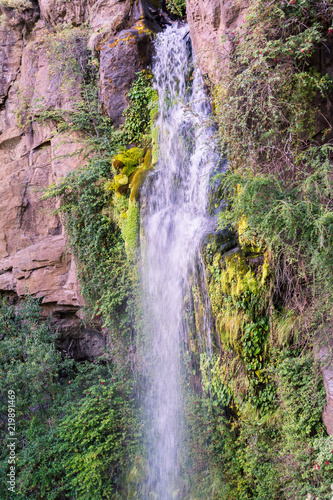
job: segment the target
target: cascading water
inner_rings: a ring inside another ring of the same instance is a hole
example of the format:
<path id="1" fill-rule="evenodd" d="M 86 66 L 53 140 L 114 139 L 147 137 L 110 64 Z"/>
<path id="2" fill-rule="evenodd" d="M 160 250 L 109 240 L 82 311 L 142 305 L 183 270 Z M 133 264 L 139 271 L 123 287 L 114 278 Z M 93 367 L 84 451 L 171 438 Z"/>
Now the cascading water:
<path id="1" fill-rule="evenodd" d="M 149 498 L 165 500 L 182 496 L 177 490 L 182 442 L 183 417 L 182 412 L 182 357 L 183 345 L 187 335 L 184 317 L 184 299 L 190 267 L 193 263 L 203 237 L 214 230 L 214 220 L 207 212 L 210 174 L 216 164 L 216 156 L 213 150 L 213 133 L 208 125 L 210 110 L 205 94 L 202 77 L 193 66 L 187 26 L 178 28 L 174 25 L 158 36 L 155 44 L 156 54 L 153 67 L 155 84 L 159 97 L 159 113 L 156 125 L 159 131 L 159 159 L 156 168 L 146 181 L 142 194 L 145 203 L 142 209 L 143 246 L 143 262 L 142 269 L 145 294 L 145 322 L 148 326 L 144 358 L 148 373 L 149 385 L 146 403 L 148 422 L 148 482 Z"/>

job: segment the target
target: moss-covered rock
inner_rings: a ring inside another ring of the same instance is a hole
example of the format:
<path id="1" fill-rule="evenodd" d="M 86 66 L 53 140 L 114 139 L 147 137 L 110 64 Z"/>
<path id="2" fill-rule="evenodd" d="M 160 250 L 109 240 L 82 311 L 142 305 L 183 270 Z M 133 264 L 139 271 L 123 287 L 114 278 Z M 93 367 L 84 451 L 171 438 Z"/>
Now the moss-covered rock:
<path id="1" fill-rule="evenodd" d="M 153 166 L 152 163 L 152 152 L 150 148 L 149 148 L 146 153 L 143 163 L 143 166 L 136 171 L 131 179 L 130 188 L 131 188 L 130 201 L 137 201 L 139 196 L 140 190 L 142 186 L 145 179 Z"/>
<path id="2" fill-rule="evenodd" d="M 134 147 L 115 155 L 112 163 L 114 168 L 117 172 L 126 169 L 126 176 L 133 172 L 138 165 L 139 165 L 140 161 L 144 156 L 144 149 L 136 147 Z"/>
<path id="3" fill-rule="evenodd" d="M 204 255 L 207 272 L 208 290 L 216 323 L 216 328 L 223 345 L 227 350 L 231 347 L 240 352 L 244 326 L 247 322 L 255 320 L 253 316 L 257 314 L 253 309 L 253 303 L 265 302 L 267 282 L 269 274 L 268 253 L 263 251 L 259 252 L 260 244 L 237 237 L 232 231 L 226 229 L 210 237 L 206 242 Z"/>
<path id="4" fill-rule="evenodd" d="M 139 232 L 139 220 L 140 214 L 138 205 L 136 201 L 131 201 L 130 199 L 128 209 L 124 223 L 122 227 L 122 235 L 124 239 L 125 243 L 125 249 L 128 257 L 132 262 L 135 258 L 136 250 L 138 246 Z"/>
<path id="5" fill-rule="evenodd" d="M 132 180 L 134 172 L 139 169 L 142 164 L 144 165 L 144 159 L 145 151 L 141 148 L 135 147 L 120 153 L 115 156 L 113 160 L 112 164 L 116 172 L 119 172 L 115 176 L 112 182 L 108 185 L 109 189 L 121 194 L 126 194 L 129 190 L 130 179 Z"/>
<path id="6" fill-rule="evenodd" d="M 105 191 L 113 191 L 113 196 L 111 201 L 113 216 L 121 230 L 125 243 L 126 252 L 130 260 L 135 259 L 135 249 L 137 248 L 139 233 L 139 206 L 138 202 L 140 189 L 147 175 L 152 167 L 152 152 L 150 148 L 146 149 L 135 147 L 125 151 L 121 152 L 114 157 L 112 164 L 117 173 L 113 179 L 105 184 Z"/>

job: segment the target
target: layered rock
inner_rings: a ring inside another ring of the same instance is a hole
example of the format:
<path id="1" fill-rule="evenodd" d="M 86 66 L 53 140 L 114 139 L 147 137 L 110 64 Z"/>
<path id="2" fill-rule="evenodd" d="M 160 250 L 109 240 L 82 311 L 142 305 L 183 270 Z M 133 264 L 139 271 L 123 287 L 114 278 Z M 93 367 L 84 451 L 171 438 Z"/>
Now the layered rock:
<path id="1" fill-rule="evenodd" d="M 65 351 L 80 359 L 88 359 L 102 354 L 106 344 L 106 336 L 100 331 L 82 327 L 80 309 L 84 302 L 80 295 L 74 260 L 66 247 L 66 236 L 60 218 L 55 212 L 56 204 L 54 200 L 41 200 L 41 194 L 46 187 L 82 164 L 82 158 L 71 154 L 80 146 L 80 136 L 65 137 L 57 135 L 55 124 L 41 124 L 27 121 L 29 110 L 39 100 L 48 110 L 57 107 L 70 110 L 72 97 L 61 92 L 56 81 L 49 77 L 49 62 L 40 43 L 40 35 L 46 27 L 63 23 L 77 26 L 89 19 L 93 31 L 89 44 L 100 58 L 100 73 L 101 95 L 106 109 L 115 124 L 121 123 L 123 110 L 127 105 L 126 95 L 135 77 L 135 73 L 150 64 L 152 32 L 161 29 L 154 19 L 159 2 L 119 0 L 40 0 L 33 2 L 33 8 L 22 11 L 3 9 L 4 26 L 0 24 L 0 247 L 0 291 L 19 299 L 28 293 L 41 298 L 45 314 L 52 313 L 56 326 L 61 333 L 60 344 Z"/>

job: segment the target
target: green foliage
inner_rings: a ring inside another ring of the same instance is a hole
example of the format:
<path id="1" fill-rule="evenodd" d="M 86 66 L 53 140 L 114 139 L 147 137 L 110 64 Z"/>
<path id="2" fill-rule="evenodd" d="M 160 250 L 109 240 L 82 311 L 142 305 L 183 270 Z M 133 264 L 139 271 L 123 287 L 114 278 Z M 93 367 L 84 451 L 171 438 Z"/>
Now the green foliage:
<path id="1" fill-rule="evenodd" d="M 181 17 L 181 18 L 185 17 L 186 11 L 186 0 L 166 0 L 167 9 L 172 13 L 177 15 Z"/>
<path id="2" fill-rule="evenodd" d="M 312 150 L 303 155 L 303 160 L 314 170 L 302 179 L 286 186 L 274 175 L 252 174 L 240 174 L 229 171 L 222 180 L 225 191 L 226 199 L 231 202 L 225 211 L 221 213 L 220 220 L 221 224 L 232 223 L 236 228 L 245 213 L 247 224 L 245 233 L 248 238 L 261 238 L 268 244 L 269 248 L 276 256 L 277 266 L 282 266 L 282 260 L 284 265 L 293 268 L 300 267 L 298 281 L 307 279 L 309 285 L 315 276 L 315 282 L 321 286 L 323 291 L 330 293 L 332 289 L 332 276 L 333 250 L 332 229 L 333 215 L 330 201 L 333 191 L 331 179 L 332 171 L 332 147 L 328 145 Z M 296 293 L 300 293 L 299 286 L 295 286 Z"/>
<path id="3" fill-rule="evenodd" d="M 15 306 L 9 306 L 6 299 L 1 299 L 0 308 L 0 324 L 1 338 L 0 350 L 1 373 L 0 386 L 3 396 L 6 389 L 14 390 L 18 396 L 16 409 L 18 417 L 23 417 L 28 407 L 33 407 L 47 408 L 48 402 L 57 399 L 57 393 L 61 385 L 57 373 L 60 366 L 64 373 L 70 372 L 73 362 L 69 360 L 61 360 L 61 355 L 55 349 L 55 336 L 50 327 L 49 323 L 40 319 L 40 308 L 38 302 L 28 297 L 23 306 L 16 310 Z M 6 399 L 1 398 L 1 413 L 5 413 Z"/>
<path id="4" fill-rule="evenodd" d="M 332 303 L 332 148 L 324 140 L 331 131 L 329 124 L 317 137 L 315 128 L 319 113 L 323 113 L 325 100 L 332 90 L 332 79 L 321 73 L 318 64 L 319 44 L 326 39 L 332 20 L 332 12 L 326 2 L 304 1 L 294 2 L 250 2 L 242 27 L 224 37 L 229 42 L 228 69 L 216 87 L 215 102 L 222 144 L 230 167 L 221 178 L 221 197 L 223 205 L 220 217 L 220 228 L 230 227 L 239 234 L 239 242 L 246 255 L 250 246 L 259 253 L 266 253 L 269 264 L 267 279 L 260 280 L 257 272 L 256 286 L 243 286 L 247 268 L 235 266 L 233 272 L 223 270 L 221 259 L 213 264 L 213 268 L 210 289 L 214 304 L 223 306 L 217 322 L 226 351 L 222 381 L 231 391 L 233 401 L 229 406 L 234 422 L 237 457 L 233 456 L 231 477 L 226 475 L 228 483 L 234 487 L 227 498 L 305 498 L 307 494 L 326 499 L 329 491 L 328 472 L 319 476 L 310 452 L 316 442 L 325 442 L 321 413 L 325 402 L 323 385 L 314 356 L 313 340 L 321 327 L 309 304 Z M 277 317 L 285 319 L 285 329 L 279 327 Z M 277 354 L 276 345 L 287 349 Z M 296 339 L 298 348 L 291 346 Z M 231 333 L 222 334 L 228 327 Z M 310 311 L 304 319 L 306 307 Z"/>
<path id="5" fill-rule="evenodd" d="M 113 166 L 117 174 L 109 185 L 109 189 L 114 191 L 119 194 L 123 194 L 129 191 L 130 180 L 133 176 L 134 172 L 140 167 L 140 163 L 142 163 L 144 155 L 144 149 L 135 147 L 121 152 L 114 157 L 113 162 Z"/>
<path id="6" fill-rule="evenodd" d="M 129 94 L 130 104 L 125 113 L 125 126 L 116 132 L 109 119 L 103 115 L 99 101 L 96 65 L 91 53 L 87 48 L 88 30 L 83 26 L 78 28 L 68 27 L 57 28 L 47 39 L 46 33 L 42 38 L 43 47 L 46 47 L 51 66 L 50 79 L 56 78 L 65 95 L 73 91 L 72 109 L 68 111 L 57 108 L 46 110 L 41 104 L 34 118 L 41 121 L 50 120 L 57 123 L 59 134 L 67 133 L 72 137 L 73 133 L 79 133 L 79 140 L 82 147 L 74 154 L 81 154 L 86 161 L 85 166 L 71 173 L 56 186 L 50 186 L 45 196 L 61 198 L 60 212 L 64 214 L 64 220 L 71 248 L 75 256 L 82 294 L 86 302 L 90 317 L 100 316 L 111 329 L 112 333 L 121 332 L 124 338 L 130 327 L 127 305 L 131 292 L 133 274 L 130 262 L 125 255 L 133 255 L 138 233 L 138 215 L 135 211 L 135 202 L 129 206 L 130 184 L 136 170 L 143 161 L 145 149 L 135 148 L 126 151 L 125 146 L 130 141 L 141 142 L 150 122 L 150 107 L 155 95 L 151 85 L 151 76 L 145 72 L 139 73 Z M 126 254 L 124 236 L 130 240 L 126 244 Z"/>
<path id="7" fill-rule="evenodd" d="M 248 231 L 248 218 L 242 225 L 240 237 L 242 251 L 221 254 L 221 245 L 209 244 L 206 257 L 209 289 L 217 316 L 217 325 L 223 345 L 223 355 L 201 356 L 202 386 L 211 404 L 211 410 L 206 413 L 201 424 L 210 437 L 205 445 L 213 451 L 213 461 L 207 459 L 208 476 L 220 483 L 221 498 L 240 500 L 251 499 L 264 500 L 268 498 L 287 499 L 305 498 L 309 495 L 323 500 L 328 498 L 331 485 L 331 462 L 329 458 L 330 438 L 326 436 L 322 415 L 326 395 L 320 372 L 319 363 L 315 362 L 311 336 L 308 331 L 306 341 L 294 347 L 289 347 L 294 337 L 288 334 L 287 349 L 275 348 L 275 337 L 276 319 L 269 318 L 269 289 L 271 285 L 270 272 L 261 256 L 262 265 L 258 267 L 258 253 L 254 258 L 248 238 L 254 234 Z M 315 333 L 318 326 L 314 317 L 309 316 L 305 321 L 310 321 Z M 228 328 L 233 329 L 228 336 L 223 335 L 223 329 Z M 302 322 L 294 322 L 294 328 L 302 328 Z M 251 260 L 257 263 L 256 269 L 251 269 Z M 295 335 L 298 342 L 302 335 Z M 237 192 L 242 194 L 242 189 L 238 187 Z"/>
<path id="8" fill-rule="evenodd" d="M 130 94 L 130 105 L 126 115 L 124 127 L 116 131 L 102 114 L 98 99 L 98 88 L 95 76 L 89 78 L 92 73 L 80 75 L 81 89 L 81 99 L 73 100 L 73 109 L 69 113 L 57 110 L 41 111 L 40 120 L 50 119 L 56 122 L 60 133 L 79 132 L 86 164 L 77 170 L 69 173 L 58 185 L 49 187 L 45 197 L 58 197 L 61 201 L 60 209 L 68 236 L 68 241 L 75 258 L 82 294 L 84 298 L 89 319 L 104 323 L 111 335 L 112 357 L 117 372 L 132 376 L 129 360 L 133 361 L 133 317 L 133 298 L 136 292 L 136 253 L 139 230 L 139 211 L 136 199 L 141 184 L 144 178 L 143 170 L 148 171 L 151 165 L 151 151 L 145 147 L 149 139 L 144 137 L 151 118 L 150 102 L 155 95 L 151 87 L 150 77 L 142 73 Z M 131 469 L 132 459 L 140 441 L 131 398 L 131 383 L 122 384 L 103 375 L 109 391 L 102 391 L 100 386 L 89 387 L 90 398 L 81 399 L 70 406 L 56 435 L 56 445 L 48 442 L 47 449 L 51 450 L 46 470 L 50 472 L 46 483 L 56 485 L 57 491 L 63 491 L 70 497 L 86 499 L 118 498 L 132 494 L 132 498 L 136 498 L 140 491 L 145 473 L 145 464 L 142 456 L 138 454 Z M 56 453 L 61 453 L 66 475 L 60 479 L 58 466 L 54 458 Z M 144 148 L 136 147 L 125 149 L 128 141 L 144 142 Z M 88 107 L 85 103 L 87 98 L 90 102 Z"/>
<path id="9" fill-rule="evenodd" d="M 217 457 L 221 457 L 212 433 L 213 429 L 213 423 L 217 417 L 216 406 L 214 403 L 213 416 L 209 398 L 205 395 L 199 395 L 189 391 L 186 397 L 187 402 L 184 411 L 186 424 L 184 430 L 184 438 L 187 450 L 187 454 L 183 458 L 182 464 L 184 472 L 184 486 L 182 495 L 184 499 L 208 498 L 214 500 L 225 498 L 225 486 L 221 480 L 221 475 L 216 461 Z"/>
<path id="10" fill-rule="evenodd" d="M 153 104 L 153 102 L 157 100 L 157 93 L 152 87 L 151 81 L 152 75 L 143 70 L 142 72 L 137 73 L 137 77 L 132 86 L 128 94 L 129 104 L 124 112 L 125 122 L 122 132 L 125 143 L 139 142 L 142 140 L 142 136 L 146 134 L 151 123 L 151 111 Z"/>
<path id="11" fill-rule="evenodd" d="M 286 310 L 279 312 L 279 303 L 274 303 L 274 275 L 272 268 L 272 252 L 278 248 L 277 242 L 266 250 L 264 241 L 268 241 L 263 226 L 260 231 L 253 231 L 254 219 L 263 223 L 269 190 L 265 189 L 268 183 L 264 175 L 251 176 L 251 181 L 263 184 L 262 200 L 256 189 L 252 199 L 246 192 L 248 186 L 242 175 L 237 173 L 226 175 L 225 182 L 230 184 L 230 178 L 234 177 L 231 202 L 236 211 L 238 200 L 245 197 L 235 219 L 229 216 L 233 212 L 226 210 L 222 215 L 225 224 L 232 222 L 239 232 L 238 241 L 232 240 L 232 232 L 224 230 L 222 242 L 208 244 L 205 257 L 208 274 L 208 288 L 224 353 L 211 358 L 201 357 L 203 387 L 212 404 L 211 418 L 205 421 L 213 439 L 215 466 L 210 461 L 209 470 L 217 476 L 223 485 L 222 498 L 239 500 L 276 498 L 281 500 L 305 498 L 308 494 L 323 500 L 328 498 L 331 484 L 331 462 L 327 459 L 330 442 L 326 434 L 321 415 L 325 402 L 325 391 L 318 364 L 314 360 L 313 338 L 320 326 L 311 308 L 304 319 L 293 312 L 291 322 Z M 315 187 L 310 175 L 307 188 L 311 190 L 311 203 L 316 203 L 316 196 L 326 196 L 327 184 L 323 181 L 322 188 Z M 276 235 L 278 220 L 276 214 L 270 216 L 271 234 L 286 253 L 286 248 L 282 246 L 287 234 Z M 322 173 L 328 167 L 324 160 L 314 178 L 327 179 Z M 287 318 L 287 329 L 277 332 L 281 318 Z M 230 241 L 241 248 L 223 253 Z M 281 188 L 275 191 L 277 200 L 286 196 Z M 302 252 L 306 252 L 305 237 Z M 308 327 L 303 333 L 303 321 Z M 298 232 L 300 247 L 303 240 Z M 220 417 L 214 421 L 214 413 Z M 268 181 L 274 183 L 272 175 Z M 320 314 L 327 314 L 324 308 Z M 308 246 L 312 242 L 308 236 Z"/>
<path id="12" fill-rule="evenodd" d="M 332 20 L 332 11 L 325 2 L 299 1 L 294 3 L 250 2 L 244 25 L 235 33 L 225 34 L 231 45 L 229 57 L 230 69 L 216 88 L 216 107 L 221 137 L 228 159 L 230 168 L 223 180 L 223 199 L 229 202 L 221 215 L 221 226 L 231 222 L 236 230 L 244 216 L 247 222 L 246 238 L 265 242 L 274 260 L 276 287 L 280 295 L 279 300 L 293 302 L 293 307 L 301 309 L 311 291 L 304 288 L 304 281 L 309 285 L 319 283 L 325 293 L 330 293 L 332 269 L 332 242 L 330 237 L 332 216 L 332 183 L 331 179 L 332 161 L 332 146 L 323 144 L 331 126 L 315 137 L 315 127 L 319 114 L 323 114 L 325 100 L 332 89 L 332 80 L 327 74 L 321 75 L 318 63 L 318 44 L 325 40 Z"/>
<path id="13" fill-rule="evenodd" d="M 125 480 L 124 473 L 128 464 L 128 458 L 132 456 L 134 449 L 134 442 L 135 422 L 133 414 L 132 387 L 131 383 L 107 382 L 103 381 L 91 387 L 86 392 L 86 398 L 81 400 L 77 405 L 72 407 L 66 418 L 61 421 L 59 435 L 59 449 L 65 468 L 68 472 L 66 478 L 72 492 L 82 498 L 109 498 L 117 491 L 121 490 Z"/>
<path id="14" fill-rule="evenodd" d="M 139 431 L 134 416 L 133 388 L 130 382 L 119 379 L 111 365 L 94 363 L 76 363 L 72 360 L 62 357 L 55 347 L 56 336 L 48 321 L 41 319 L 38 302 L 28 297 L 22 307 L 9 306 L 4 298 L 0 306 L 0 333 L 2 340 L 0 346 L 0 399 L 3 430 L 7 433 L 6 425 L 8 390 L 15 391 L 16 413 L 16 495 L 18 499 L 35 498 L 46 498 L 50 499 L 69 498 L 92 499 L 113 498 L 115 494 L 121 495 L 135 450 L 135 434 Z M 2 440 L 0 469 L 3 480 L 2 498 L 13 498 L 5 485 L 8 469 L 8 455 L 7 440 Z"/>
<path id="15" fill-rule="evenodd" d="M 295 169 L 294 161 L 306 145 L 306 141 L 313 132 L 314 117 L 316 110 L 313 99 L 316 94 L 326 95 L 332 88 L 331 80 L 327 75 L 323 76 L 311 62 L 311 57 L 319 42 L 323 41 L 328 33 L 318 21 L 321 16 L 326 26 L 332 21 L 332 11 L 326 8 L 325 3 L 315 1 L 297 2 L 296 6 L 265 1 L 259 3 L 252 1 L 249 6 L 244 25 L 235 33 L 226 34 L 232 47 L 229 57 L 230 70 L 218 86 L 216 100 L 221 136 L 227 152 L 229 161 L 235 167 L 243 166 L 262 171 L 276 171 L 286 174 L 295 176 L 299 169 Z M 280 147 L 281 143 L 286 144 L 283 152 Z"/>
<path id="16" fill-rule="evenodd" d="M 200 370 L 202 378 L 202 387 L 205 392 L 210 395 L 216 404 L 222 407 L 226 407 L 230 405 L 232 401 L 231 391 L 223 383 L 223 370 L 221 363 L 220 356 L 216 355 L 210 357 L 204 352 L 200 357 Z"/>
<path id="17" fill-rule="evenodd" d="M 201 459 L 205 448 L 206 472 L 210 479 L 208 485 L 219 484 L 219 494 L 213 496 L 210 492 L 209 498 L 227 498 L 232 500 L 249 499 L 264 500 L 268 498 L 287 499 L 305 498 L 308 494 L 321 500 L 329 498 L 331 482 L 331 470 L 332 440 L 326 434 L 321 417 L 322 408 L 325 403 L 325 390 L 319 374 L 319 365 L 315 363 L 311 352 L 301 355 L 296 351 L 284 351 L 274 357 L 272 375 L 278 388 L 278 405 L 274 404 L 270 412 L 261 415 L 254 410 L 251 400 L 239 402 L 236 410 L 230 403 L 230 397 L 220 382 L 224 379 L 223 365 L 216 356 L 211 360 L 203 358 L 204 383 L 205 397 L 197 399 L 195 416 L 196 426 L 195 436 L 205 436 L 205 442 L 200 452 Z M 209 486 L 206 484 L 205 494 L 208 498 Z M 212 368 L 207 377 L 207 368 L 210 363 Z M 191 481 L 195 481 L 195 474 Z"/>
<path id="18" fill-rule="evenodd" d="M 47 498 L 59 498 L 59 493 L 64 493 L 70 497 L 76 496 L 81 499 L 95 499 L 110 498 L 117 492 L 122 491 L 130 458 L 134 452 L 134 438 L 136 423 L 133 414 L 133 403 L 131 399 L 132 388 L 129 383 L 121 383 L 107 377 L 107 381 L 99 376 L 98 381 L 85 392 L 80 399 L 75 399 L 64 408 L 66 414 L 59 423 L 52 420 L 49 429 L 43 429 L 45 434 L 40 437 L 41 425 L 33 418 L 27 430 L 28 447 L 22 451 L 20 458 L 24 471 L 22 478 L 21 491 L 36 491 L 37 487 L 41 488 L 41 494 L 47 494 Z"/>
<path id="19" fill-rule="evenodd" d="M 206 250 L 206 264 L 209 271 L 208 280 L 208 290 L 211 299 L 213 312 L 216 316 L 216 327 L 225 353 L 220 367 L 217 359 L 211 367 L 207 362 L 201 365 L 205 390 L 215 395 L 216 400 L 221 401 L 214 388 L 220 384 L 219 392 L 224 396 L 222 400 L 224 406 L 233 407 L 235 412 L 247 401 L 251 403 L 252 407 L 261 415 L 267 414 L 276 404 L 276 386 L 267 371 L 267 365 L 270 359 L 270 348 L 269 341 L 270 325 L 267 312 L 268 304 L 268 282 L 269 268 L 267 260 L 267 252 L 263 255 L 257 252 L 258 246 L 255 241 L 249 241 L 243 231 L 239 239 L 242 243 L 240 249 L 223 255 L 218 250 L 219 246 L 211 243 Z M 211 387 L 207 386 L 207 381 L 211 381 Z"/>
<path id="20" fill-rule="evenodd" d="M 321 417 L 322 409 L 325 405 L 325 393 L 320 374 L 320 367 L 319 363 L 315 363 L 312 356 L 308 354 L 300 357 L 295 357 L 286 356 L 278 367 L 278 373 L 282 380 L 281 387 L 281 397 L 284 402 L 284 406 L 288 414 L 289 422 L 285 421 L 284 425 L 288 428 L 288 433 L 293 435 L 295 439 L 299 436 L 309 437 L 324 433 L 324 425 Z"/>
<path id="21" fill-rule="evenodd" d="M 125 246 L 128 257 L 130 260 L 134 260 L 135 253 L 137 249 L 139 240 L 139 209 L 138 205 L 136 201 L 129 201 L 129 207 L 127 213 L 126 221 L 122 230 L 125 242 Z"/>
<path id="22" fill-rule="evenodd" d="M 127 327 L 126 303 L 130 292 L 131 283 L 124 244 L 119 227 L 113 220 L 110 213 L 110 195 L 104 190 L 104 184 L 110 175 L 110 160 L 96 157 L 85 167 L 69 174 L 57 187 L 52 188 L 51 195 L 61 196 L 62 202 L 61 210 L 65 217 L 65 224 L 69 237 L 69 241 L 76 260 L 82 293 L 92 316 L 101 315 L 114 332 L 120 328 L 125 332 Z"/>

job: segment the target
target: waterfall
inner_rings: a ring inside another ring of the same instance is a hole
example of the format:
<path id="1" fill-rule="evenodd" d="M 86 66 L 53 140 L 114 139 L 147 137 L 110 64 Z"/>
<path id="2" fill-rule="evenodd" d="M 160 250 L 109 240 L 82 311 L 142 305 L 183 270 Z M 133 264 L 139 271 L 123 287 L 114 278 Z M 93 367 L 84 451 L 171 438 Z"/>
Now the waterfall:
<path id="1" fill-rule="evenodd" d="M 153 69 L 154 81 L 159 97 L 159 113 L 156 123 L 159 133 L 159 158 L 157 166 L 147 179 L 142 191 L 143 204 L 142 209 L 142 277 L 145 296 L 144 318 L 147 334 L 144 357 L 148 381 L 146 407 L 149 424 L 147 433 L 149 488 L 150 498 L 165 500 L 179 497 L 178 486 L 183 430 L 183 407 L 182 380 L 183 370 L 182 355 L 187 334 L 184 318 L 184 297 L 189 278 L 190 269 L 193 265 L 203 237 L 214 230 L 215 219 L 209 216 L 207 209 L 209 194 L 210 174 L 217 162 L 213 147 L 213 133 L 208 121 L 211 110 L 206 98 L 202 77 L 193 64 L 190 39 L 187 26 L 179 27 L 173 26 L 157 36 Z"/>

